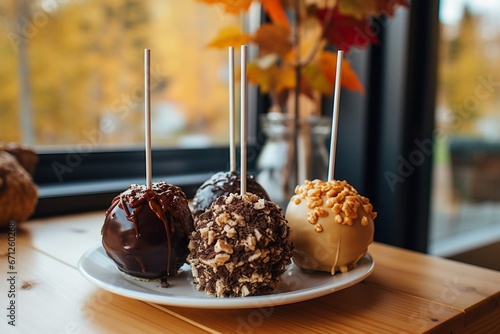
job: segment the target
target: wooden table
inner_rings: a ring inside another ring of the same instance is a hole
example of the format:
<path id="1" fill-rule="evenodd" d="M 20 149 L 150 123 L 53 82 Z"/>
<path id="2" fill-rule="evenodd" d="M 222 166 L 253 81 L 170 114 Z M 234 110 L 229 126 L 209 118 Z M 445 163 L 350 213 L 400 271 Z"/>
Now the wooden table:
<path id="1" fill-rule="evenodd" d="M 77 270 L 78 260 L 85 251 L 100 243 L 100 231 L 104 214 L 100 212 L 58 217 L 28 222 L 17 226 L 15 257 L 15 321 L 16 327 L 9 326 L 9 295 L 8 241 L 6 233 L 0 237 L 0 266 L 4 274 L 0 286 L 2 316 L 0 322 L 0 333 L 233 333 L 280 333 L 284 332 L 313 333 L 500 333 L 500 272 L 480 268 L 376 243 L 368 249 L 375 261 L 375 269 L 369 277 L 359 284 L 323 297 L 294 304 L 256 309 L 226 310 L 203 310 L 151 304 L 117 295 L 95 287 L 83 278 Z"/>

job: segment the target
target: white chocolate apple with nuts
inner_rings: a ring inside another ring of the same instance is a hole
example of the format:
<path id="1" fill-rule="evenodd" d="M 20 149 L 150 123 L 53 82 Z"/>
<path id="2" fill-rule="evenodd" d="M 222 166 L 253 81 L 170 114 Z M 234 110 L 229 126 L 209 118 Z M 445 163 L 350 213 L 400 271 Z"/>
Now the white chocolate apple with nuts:
<path id="1" fill-rule="evenodd" d="M 286 211 L 286 219 L 291 229 L 291 239 L 294 245 L 293 261 L 300 267 L 307 270 L 324 271 L 329 272 L 333 275 L 337 272 L 347 272 L 366 254 L 368 247 L 373 242 L 374 228 L 374 220 L 377 215 L 367 198 L 358 194 L 357 190 L 345 181 L 329 181 L 313 180 L 296 187 L 295 194 L 291 199 Z"/>

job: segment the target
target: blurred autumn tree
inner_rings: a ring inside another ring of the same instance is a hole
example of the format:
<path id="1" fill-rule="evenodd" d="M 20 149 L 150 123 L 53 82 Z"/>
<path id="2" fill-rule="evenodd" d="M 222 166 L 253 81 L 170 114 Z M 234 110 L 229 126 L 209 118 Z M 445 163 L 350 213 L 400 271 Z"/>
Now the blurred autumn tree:
<path id="1" fill-rule="evenodd" d="M 500 64 L 498 60 L 498 53 L 500 49 L 500 36 L 497 22 L 488 22 L 479 14 L 474 14 L 466 5 L 463 16 L 456 26 L 442 26 L 442 40 L 440 52 L 439 79 L 439 93 L 438 105 L 443 106 L 451 113 L 446 120 L 449 124 L 450 129 L 453 133 L 470 135 L 478 132 L 476 120 L 492 113 L 496 113 L 500 99 L 500 94 L 494 86 L 498 79 L 496 75 L 500 69 Z M 489 81 L 493 86 L 485 85 Z"/>
<path id="2" fill-rule="evenodd" d="M 227 86 L 221 78 L 221 66 L 226 64 L 226 55 L 199 56 L 207 37 L 223 24 L 238 22 L 238 18 L 223 23 L 217 11 L 207 11 L 195 4 L 170 0 L 67 0 L 63 1 L 3 0 L 0 4 L 0 116 L 0 141 L 19 141 L 37 145 L 54 145 L 77 144 L 89 140 L 94 144 L 132 145 L 143 143 L 143 48 L 152 48 L 152 68 L 153 104 L 168 100 L 179 100 L 179 110 L 189 123 L 183 134 L 196 132 L 199 127 L 217 143 L 227 141 L 227 112 Z M 176 145 L 178 138 L 170 138 L 162 144 Z"/>
<path id="3" fill-rule="evenodd" d="M 25 119 L 20 121 L 36 123 L 36 136 L 41 143 L 60 144 L 77 141 L 82 129 L 99 127 L 99 115 L 95 112 L 99 105 L 111 105 L 116 97 L 112 95 L 117 85 L 124 85 L 141 78 L 140 66 L 142 61 L 141 57 L 134 56 L 134 50 L 145 45 L 145 40 L 141 36 L 141 24 L 146 18 L 146 11 L 142 1 L 111 1 L 90 7 L 93 11 L 83 7 L 77 2 L 54 3 L 54 7 L 43 7 L 39 1 L 21 0 L 28 9 L 22 12 L 11 11 L 9 21 L 15 23 L 9 27 L 8 40 L 2 39 L 4 54 L 2 58 L 4 63 L 16 64 L 20 46 L 26 46 L 29 58 L 27 63 L 21 65 L 20 71 L 27 71 L 29 75 L 29 85 L 21 88 L 30 90 L 34 111 L 32 115 L 33 119 Z M 13 121 L 17 114 L 11 98 L 19 94 L 2 95 L 2 101 L 9 101 L 10 108 L 1 108 L 10 112 L 9 122 L 2 122 L 2 130 L 15 131 L 18 121 Z M 11 67 L 9 75 L 11 83 L 16 84 L 16 67 Z M 7 138 L 20 141 L 20 134 L 15 137 L 11 134 Z M 21 21 L 25 23 L 20 29 L 14 24 Z M 13 85 L 10 92 L 17 92 Z M 98 70 L 106 67 L 106 71 Z"/>

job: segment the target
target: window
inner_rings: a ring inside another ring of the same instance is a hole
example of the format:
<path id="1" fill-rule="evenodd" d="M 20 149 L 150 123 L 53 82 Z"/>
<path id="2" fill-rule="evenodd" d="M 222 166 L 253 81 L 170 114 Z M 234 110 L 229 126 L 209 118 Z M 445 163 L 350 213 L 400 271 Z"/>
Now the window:
<path id="1" fill-rule="evenodd" d="M 449 256 L 500 241 L 500 93 L 499 88 L 500 26 L 497 19 L 500 14 L 500 6 L 499 2 L 483 1 L 458 1 L 442 0 L 440 10 L 441 34 L 439 65 L 438 96 L 436 104 L 436 118 L 435 155 L 433 165 L 432 206 L 430 228 L 430 251 L 435 254 Z"/>
<path id="2" fill-rule="evenodd" d="M 68 146 L 89 145 L 103 147 L 124 147 L 141 146 L 143 141 L 143 49 L 152 49 L 151 72 L 153 117 L 153 141 L 156 147 L 204 147 L 226 144 L 228 136 L 227 121 L 227 54 L 206 48 L 207 43 L 228 20 L 240 21 L 237 16 L 223 15 L 215 9 L 192 1 L 126 0 L 103 1 L 89 0 L 85 1 L 55 0 L 33 1 L 26 0 L 12 1 L 1 2 L 3 30 L 0 40 L 2 67 L 2 87 L 0 94 L 2 109 L 0 126 L 1 140 L 23 142 L 35 146 L 40 150 L 55 145 L 66 151 Z"/>

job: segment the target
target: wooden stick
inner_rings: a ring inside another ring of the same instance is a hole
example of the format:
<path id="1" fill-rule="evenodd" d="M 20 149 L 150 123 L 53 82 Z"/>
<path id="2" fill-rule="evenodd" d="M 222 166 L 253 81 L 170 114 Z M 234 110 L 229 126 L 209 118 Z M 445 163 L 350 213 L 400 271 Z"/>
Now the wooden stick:
<path id="1" fill-rule="evenodd" d="M 247 153 L 247 82 L 246 78 L 247 74 L 247 49 L 246 45 L 242 45 L 241 48 L 241 79 L 240 77 L 241 94 L 240 98 L 241 102 L 240 110 L 241 114 L 240 127 L 240 137 L 241 135 L 240 144 L 240 178 L 241 182 L 240 189 L 240 194 L 243 195 L 246 193 L 247 185 L 247 163 L 246 159 Z"/>
<path id="2" fill-rule="evenodd" d="M 234 79 L 234 49 L 231 45 L 228 50 L 229 56 L 229 116 L 230 144 L 229 142 L 230 150 L 230 172 L 235 174 L 236 170 L 236 155 L 235 132 L 235 102 Z"/>
<path id="3" fill-rule="evenodd" d="M 146 167 L 146 183 L 147 189 L 152 189 L 152 169 L 151 146 L 151 98 L 150 91 L 151 93 L 150 82 L 150 50 L 145 48 L 144 53 L 144 80 L 145 90 L 144 94 L 145 98 L 145 145 Z"/>
<path id="4" fill-rule="evenodd" d="M 336 148 L 337 137 L 338 123 L 338 119 L 340 100 L 341 81 L 342 69 L 343 51 L 339 50 L 337 54 L 336 75 L 334 95 L 333 106 L 332 120 L 331 139 L 330 145 L 329 160 L 328 181 L 333 181 L 334 179 L 335 166 Z"/>

